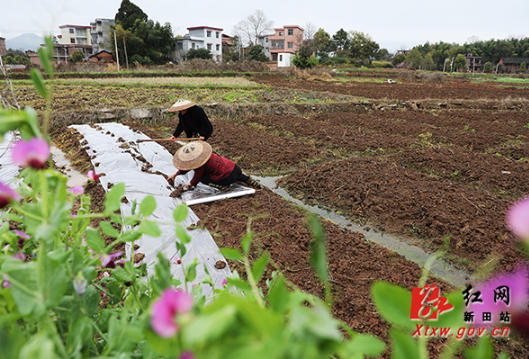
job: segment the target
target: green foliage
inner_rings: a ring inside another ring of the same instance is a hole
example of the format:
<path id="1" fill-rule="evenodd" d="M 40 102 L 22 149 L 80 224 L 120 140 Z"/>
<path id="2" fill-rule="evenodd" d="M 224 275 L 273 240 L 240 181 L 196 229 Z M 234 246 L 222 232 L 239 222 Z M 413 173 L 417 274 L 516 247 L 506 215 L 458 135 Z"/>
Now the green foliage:
<path id="1" fill-rule="evenodd" d="M 486 62 L 484 66 L 484 67 L 483 71 L 487 73 L 490 73 L 491 72 L 493 68 L 493 64 L 490 62 Z"/>
<path id="2" fill-rule="evenodd" d="M 129 62 L 134 63 L 136 62 L 142 65 L 151 65 L 155 63 L 147 56 L 143 57 L 141 55 L 135 54 L 130 58 Z"/>
<path id="3" fill-rule="evenodd" d="M 71 56 L 68 60 L 71 63 L 76 63 L 83 62 L 85 58 L 84 54 L 79 50 L 74 50 Z"/>
<path id="4" fill-rule="evenodd" d="M 379 44 L 372 40 L 369 34 L 365 34 L 362 32 L 357 31 L 353 31 L 349 33 L 349 39 L 348 37 L 349 44 L 350 56 L 355 59 L 360 60 L 367 60 L 370 65 L 370 59 L 375 57 L 379 50 Z"/>
<path id="5" fill-rule="evenodd" d="M 308 47 L 304 46 L 297 51 L 292 60 L 292 63 L 297 67 L 301 69 L 313 68 L 314 67 L 318 65 L 318 60 L 316 57 L 312 56 L 312 52 L 311 51 Z"/>
<path id="6" fill-rule="evenodd" d="M 146 14 L 139 7 L 128 0 L 122 0 L 120 7 L 116 13 L 115 18 L 116 24 L 120 24 L 124 30 L 127 30 L 134 26 L 137 19 L 143 22 L 147 22 L 148 18 Z"/>
<path id="7" fill-rule="evenodd" d="M 520 69 L 521 71 L 525 71 L 527 70 L 527 66 L 526 62 L 522 62 L 520 65 Z"/>
<path id="8" fill-rule="evenodd" d="M 247 55 L 248 59 L 256 61 L 264 62 L 268 62 L 269 60 L 264 53 L 263 48 L 261 45 L 253 45 L 249 47 L 247 51 Z"/>
<path id="9" fill-rule="evenodd" d="M 338 50 L 345 50 L 349 48 L 350 44 L 349 40 L 349 36 L 346 31 L 342 28 L 341 29 L 337 31 L 335 35 L 334 34 L 332 38 L 337 47 Z"/>
<path id="10" fill-rule="evenodd" d="M 454 62 L 454 69 L 457 71 L 462 71 L 466 70 L 467 65 L 467 61 L 465 56 L 462 54 L 458 54 L 455 59 Z"/>
<path id="11" fill-rule="evenodd" d="M 336 50 L 336 43 L 331 39 L 330 35 L 321 28 L 314 34 L 313 41 L 313 47 L 316 53 L 316 55 L 322 59 L 327 59 L 329 56 L 329 52 Z"/>
<path id="12" fill-rule="evenodd" d="M 399 64 L 405 61 L 406 60 L 406 56 L 404 54 L 400 53 L 396 55 L 395 55 L 392 60 L 392 65 L 396 67 Z"/>
<path id="13" fill-rule="evenodd" d="M 419 69 L 423 63 L 424 60 L 421 54 L 418 49 L 414 48 L 406 55 L 405 60 L 405 65 L 412 69 Z"/>
<path id="14" fill-rule="evenodd" d="M 148 19 L 146 14 L 138 7 L 128 0 L 123 0 L 116 16 L 116 26 L 115 26 L 119 57 L 121 62 L 125 64 L 125 51 L 130 59 L 136 54 L 142 57 L 144 64 L 150 64 L 149 60 L 156 64 L 166 63 L 168 60 L 168 54 L 174 49 L 174 40 L 170 23 L 166 23 L 162 25 L 158 22 Z M 111 41 L 113 45 L 115 41 L 114 34 L 112 30 Z"/>
<path id="15" fill-rule="evenodd" d="M 191 60 L 196 58 L 201 59 L 212 59 L 212 55 L 210 51 L 208 49 L 202 48 L 198 48 L 200 49 L 190 49 L 186 54 L 186 60 Z"/>
<path id="16" fill-rule="evenodd" d="M 6 64 L 8 64 L 29 65 L 31 62 L 28 55 L 27 55 L 22 51 L 9 49 L 9 51 L 3 56 L 2 61 Z"/>

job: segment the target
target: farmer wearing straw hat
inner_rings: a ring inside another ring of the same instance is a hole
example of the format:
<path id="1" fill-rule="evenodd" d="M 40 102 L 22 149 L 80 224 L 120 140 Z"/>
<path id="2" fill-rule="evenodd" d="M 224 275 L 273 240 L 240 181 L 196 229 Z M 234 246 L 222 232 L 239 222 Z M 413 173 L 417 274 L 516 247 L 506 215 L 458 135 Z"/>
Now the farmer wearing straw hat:
<path id="1" fill-rule="evenodd" d="M 200 140 L 205 141 L 210 137 L 213 131 L 213 127 L 204 110 L 194 102 L 182 99 L 180 99 L 168 109 L 169 112 L 178 112 L 179 122 L 170 140 L 175 141 L 178 136 L 183 132 L 185 132 L 188 138 L 198 137 Z"/>
<path id="2" fill-rule="evenodd" d="M 197 141 L 186 144 L 178 150 L 173 159 L 173 164 L 178 170 L 175 174 L 168 176 L 168 180 L 173 180 L 177 175 L 186 173 L 191 170 L 194 170 L 194 176 L 190 182 L 184 186 L 184 190 L 195 186 L 200 182 L 207 185 L 221 190 L 225 190 L 233 183 L 237 181 L 245 182 L 252 187 L 259 189 L 261 186 L 256 180 L 244 174 L 239 166 L 232 161 L 216 154 L 212 152 L 212 148 L 207 142 L 201 141 Z"/>

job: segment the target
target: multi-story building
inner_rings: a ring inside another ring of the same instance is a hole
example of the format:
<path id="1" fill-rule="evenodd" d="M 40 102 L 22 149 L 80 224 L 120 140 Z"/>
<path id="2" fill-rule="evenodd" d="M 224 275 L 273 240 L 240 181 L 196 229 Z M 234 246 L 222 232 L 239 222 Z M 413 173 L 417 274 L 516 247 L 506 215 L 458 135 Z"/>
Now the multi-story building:
<path id="1" fill-rule="evenodd" d="M 203 26 L 193 27 L 187 28 L 189 32 L 185 35 L 176 39 L 176 48 L 172 55 L 174 61 L 179 62 L 185 60 L 185 56 L 190 49 L 199 49 L 203 48 L 209 50 L 212 55 L 212 59 L 218 62 L 222 61 L 222 33 L 223 29 L 219 28 Z"/>
<path id="2" fill-rule="evenodd" d="M 61 30 L 61 34 L 57 36 L 59 43 L 63 45 L 70 44 L 84 45 L 88 45 L 92 46 L 91 26 L 65 25 L 59 26 Z"/>
<path id="3" fill-rule="evenodd" d="M 57 36 L 59 43 L 55 44 L 53 58 L 55 64 L 66 63 L 76 49 L 77 50 L 81 51 L 87 59 L 93 52 L 92 39 L 91 32 L 92 26 L 68 25 L 63 25 L 58 27 L 61 29 L 61 34 Z"/>
<path id="4" fill-rule="evenodd" d="M 98 18 L 90 23 L 91 29 L 91 36 L 93 48 L 93 53 L 96 54 L 103 50 L 106 50 L 112 53 L 113 47 L 110 26 L 115 24 L 115 19 L 108 19 Z"/>
<path id="5" fill-rule="evenodd" d="M 274 28 L 275 34 L 273 35 L 269 35 L 267 38 L 270 43 L 270 52 L 271 60 L 277 63 L 277 67 L 289 67 L 291 64 L 291 59 L 297 50 L 302 46 L 304 29 L 297 25 L 286 25 L 281 28 Z"/>

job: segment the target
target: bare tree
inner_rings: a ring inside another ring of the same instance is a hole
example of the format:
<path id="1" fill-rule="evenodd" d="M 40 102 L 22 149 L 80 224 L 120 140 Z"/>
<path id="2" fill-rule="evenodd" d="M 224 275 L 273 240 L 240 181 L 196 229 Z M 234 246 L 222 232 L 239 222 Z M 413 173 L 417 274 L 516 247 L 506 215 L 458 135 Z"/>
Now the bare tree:
<path id="1" fill-rule="evenodd" d="M 265 14 L 262 10 L 256 10 L 255 12 L 239 22 L 234 28 L 235 35 L 239 37 L 244 45 L 253 45 L 257 43 L 257 37 L 263 35 L 268 31 L 272 30 L 273 26 L 273 21 L 269 20 Z"/>
<path id="2" fill-rule="evenodd" d="M 305 28 L 303 34 L 303 40 L 301 44 L 308 47 L 311 51 L 314 51 L 314 45 L 313 47 L 314 41 L 314 36 L 317 31 L 317 28 L 315 24 L 311 22 L 309 22 L 305 24 Z"/>
<path id="3" fill-rule="evenodd" d="M 309 23 L 306 23 L 304 31 L 304 39 L 312 41 L 317 30 L 318 30 L 315 24 L 311 22 L 307 22 Z"/>

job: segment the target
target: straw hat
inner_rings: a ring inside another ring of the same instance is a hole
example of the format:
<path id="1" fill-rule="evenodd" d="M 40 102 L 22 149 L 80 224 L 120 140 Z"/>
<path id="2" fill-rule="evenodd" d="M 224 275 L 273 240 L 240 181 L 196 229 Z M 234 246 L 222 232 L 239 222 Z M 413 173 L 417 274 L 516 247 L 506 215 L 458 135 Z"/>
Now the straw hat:
<path id="1" fill-rule="evenodd" d="M 176 103 L 171 106 L 168 111 L 171 112 L 177 112 L 182 110 L 187 109 L 196 105 L 194 102 L 182 99 L 179 99 Z"/>
<path id="2" fill-rule="evenodd" d="M 207 142 L 203 141 L 195 141 L 187 144 L 180 148 L 174 156 L 173 159 L 173 163 L 176 168 L 183 171 L 187 171 L 196 169 L 200 167 L 206 163 L 211 156 L 212 152 L 212 148 Z"/>

